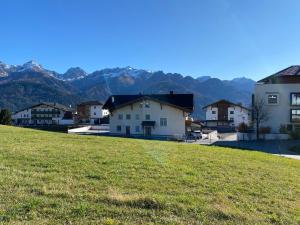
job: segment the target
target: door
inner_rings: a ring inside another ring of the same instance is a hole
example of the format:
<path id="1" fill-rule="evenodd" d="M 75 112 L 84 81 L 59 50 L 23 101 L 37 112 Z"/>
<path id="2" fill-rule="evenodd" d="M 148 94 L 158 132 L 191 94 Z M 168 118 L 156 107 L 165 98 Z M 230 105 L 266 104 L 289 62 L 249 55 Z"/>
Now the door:
<path id="1" fill-rule="evenodd" d="M 130 136 L 130 126 L 126 126 L 126 136 Z"/>
<path id="2" fill-rule="evenodd" d="M 143 129 L 145 129 L 145 136 L 151 136 L 151 127 L 147 126 Z"/>

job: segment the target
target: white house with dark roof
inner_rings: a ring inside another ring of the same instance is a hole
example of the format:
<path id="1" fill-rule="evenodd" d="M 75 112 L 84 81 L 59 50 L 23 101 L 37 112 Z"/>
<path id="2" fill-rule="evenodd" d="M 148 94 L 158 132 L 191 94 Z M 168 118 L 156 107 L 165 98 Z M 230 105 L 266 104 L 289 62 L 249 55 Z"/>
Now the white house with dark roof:
<path id="1" fill-rule="evenodd" d="M 28 125 L 26 126 L 35 125 L 69 125 L 74 123 L 73 116 L 71 109 L 63 105 L 57 103 L 53 103 L 43 102 L 37 104 L 18 111 L 13 113 L 12 118 L 14 124 L 17 125 Z"/>
<path id="2" fill-rule="evenodd" d="M 232 127 L 232 128 L 236 127 L 240 124 L 243 123 L 247 124 L 249 123 L 250 111 L 251 110 L 246 107 L 245 107 L 240 104 L 233 103 L 227 100 L 223 99 L 203 107 L 203 110 L 205 110 L 206 119 L 204 122 L 205 126 L 210 127 Z"/>
<path id="3" fill-rule="evenodd" d="M 292 66 L 285 69 L 265 78 L 261 80 L 256 83 L 255 88 L 254 101 L 263 101 L 265 110 L 268 112 L 268 120 L 265 121 L 260 125 L 266 127 L 270 127 L 272 133 L 280 133 L 280 128 L 285 127 L 289 130 L 300 130 L 300 65 Z"/>
<path id="4" fill-rule="evenodd" d="M 98 124 L 100 124 L 100 120 L 104 117 L 108 116 L 109 114 L 108 110 L 103 109 L 103 103 L 102 103 L 98 101 L 86 101 L 88 102 L 83 102 L 77 105 L 77 119 L 79 123 Z"/>
<path id="5" fill-rule="evenodd" d="M 184 136 L 186 131 L 185 123 L 185 119 L 194 109 L 193 94 L 177 94 L 169 93 L 171 94 L 151 95 L 112 95 L 103 106 L 104 109 L 108 109 L 110 113 L 110 131 L 113 135 L 136 136 L 157 136 L 170 137 L 168 136 L 180 137 Z"/>

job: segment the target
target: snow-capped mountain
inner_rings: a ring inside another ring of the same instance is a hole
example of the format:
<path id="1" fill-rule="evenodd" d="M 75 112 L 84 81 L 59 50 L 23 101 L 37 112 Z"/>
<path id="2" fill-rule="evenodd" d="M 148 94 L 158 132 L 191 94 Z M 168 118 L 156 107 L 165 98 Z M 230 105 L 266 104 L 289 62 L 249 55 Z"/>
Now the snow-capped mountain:
<path id="1" fill-rule="evenodd" d="M 154 72 L 130 67 L 118 68 L 109 68 L 96 71 L 89 74 L 79 67 L 73 67 L 69 69 L 64 73 L 59 73 L 46 69 L 40 64 L 32 60 L 22 65 L 10 65 L 0 62 L 0 91 L 2 98 L 0 98 L 0 107 L 5 107 L 13 110 L 22 108 L 39 101 L 53 101 L 67 105 L 71 104 L 73 105 L 85 100 L 99 100 L 104 102 L 110 94 L 167 93 L 171 90 L 178 93 L 193 93 L 195 96 L 195 111 L 194 115 L 200 118 L 204 115 L 202 109 L 203 106 L 220 99 L 226 99 L 236 102 L 241 102 L 246 106 L 250 103 L 255 81 L 245 78 L 239 78 L 231 80 L 222 80 L 206 76 L 197 78 L 186 76 L 176 73 L 165 73 L 161 71 Z"/>
<path id="2" fill-rule="evenodd" d="M 70 81 L 72 80 L 81 79 L 87 76 L 88 75 L 87 72 L 85 72 L 82 68 L 78 67 L 73 67 L 69 69 L 63 74 L 60 74 L 58 78 L 62 80 Z"/>
<path id="3" fill-rule="evenodd" d="M 0 61 L 0 77 L 4 77 L 8 75 L 8 71 L 10 67 L 10 66 Z"/>

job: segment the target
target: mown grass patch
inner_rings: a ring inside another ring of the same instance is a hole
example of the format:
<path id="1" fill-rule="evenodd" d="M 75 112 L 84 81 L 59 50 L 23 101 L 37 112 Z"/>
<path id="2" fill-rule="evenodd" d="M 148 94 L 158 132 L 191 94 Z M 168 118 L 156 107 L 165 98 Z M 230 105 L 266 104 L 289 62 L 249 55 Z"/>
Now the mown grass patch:
<path id="1" fill-rule="evenodd" d="M 243 151 L 227 148 L 192 145 L 178 143 L 92 136 L 80 136 L 18 128 L 1 126 L 0 131 L 0 224 L 150 224 L 300 224 L 300 161 L 252 151 Z"/>

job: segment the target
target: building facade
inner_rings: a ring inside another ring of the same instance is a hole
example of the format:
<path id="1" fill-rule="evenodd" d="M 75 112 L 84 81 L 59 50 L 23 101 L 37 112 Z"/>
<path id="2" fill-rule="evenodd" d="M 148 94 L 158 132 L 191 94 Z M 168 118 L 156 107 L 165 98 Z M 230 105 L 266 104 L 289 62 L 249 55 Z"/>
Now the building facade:
<path id="1" fill-rule="evenodd" d="M 182 137 L 186 133 L 185 120 L 186 116 L 193 111 L 193 94 L 167 94 L 165 95 L 115 95 L 110 97 L 105 104 L 104 107 L 110 111 L 110 131 L 113 135 L 136 136 L 171 136 Z"/>
<path id="2" fill-rule="evenodd" d="M 203 106 L 203 110 L 205 110 L 206 119 L 204 122 L 205 126 L 210 127 L 236 127 L 240 124 L 243 123 L 248 124 L 249 122 L 250 113 L 250 109 L 247 108 L 239 104 L 236 104 L 226 100 L 220 100 L 204 107 Z"/>
<path id="3" fill-rule="evenodd" d="M 87 102 L 83 102 L 78 105 L 77 106 L 77 117 L 78 123 L 95 124 L 100 124 L 100 120 L 105 117 L 109 115 L 109 111 L 102 108 L 103 105 L 104 104 L 98 101 L 89 101 Z"/>
<path id="4" fill-rule="evenodd" d="M 25 109 L 16 112 L 12 115 L 13 123 L 16 125 L 29 125 L 27 126 L 34 125 L 67 125 L 72 124 L 74 123 L 73 116 L 71 109 L 64 106 L 60 104 L 54 103 L 41 103 L 34 105 Z"/>
<path id="5" fill-rule="evenodd" d="M 268 117 L 267 120 L 263 121 L 261 125 L 262 126 L 271 128 L 271 133 L 281 133 L 282 126 L 288 130 L 300 130 L 300 66 L 291 66 L 275 74 L 265 78 L 257 82 L 255 86 L 254 102 L 256 101 L 260 101 L 264 103 L 264 109 L 267 113 Z"/>

